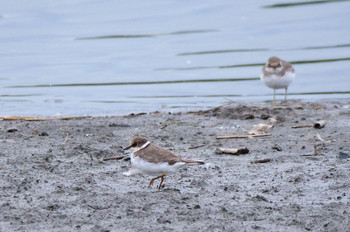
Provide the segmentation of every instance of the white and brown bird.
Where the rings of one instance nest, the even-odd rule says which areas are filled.
[[[164,178],[167,174],[175,173],[178,169],[187,164],[205,164],[201,161],[183,159],[177,156],[168,150],[150,143],[146,137],[136,136],[132,138],[129,146],[124,149],[126,150],[132,148],[131,161],[132,166],[141,172],[148,175],[157,176],[150,180],[149,186],[153,185],[154,181],[160,178],[161,180],[158,188],[161,189]]]
[[[277,57],[273,56],[268,59],[268,60],[266,64],[263,68],[260,77],[261,81],[268,87],[273,89],[274,91],[273,102],[274,104],[276,102],[275,97],[275,90],[278,89],[285,89],[285,100],[286,102],[287,89],[290,84],[295,78],[295,73],[294,69],[291,64]]]

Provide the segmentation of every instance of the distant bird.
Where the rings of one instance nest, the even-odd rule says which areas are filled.
[[[295,78],[295,74],[294,69],[291,64],[277,57],[273,56],[268,59],[268,60],[266,64],[263,68],[261,73],[260,76],[261,81],[268,87],[274,89],[273,103],[275,103],[276,102],[275,97],[275,90],[284,88],[285,90],[285,96],[284,100],[286,101],[287,89],[290,84]]]
[[[132,149],[131,159],[131,163],[133,167],[145,174],[153,176],[157,176],[150,180],[149,187],[153,185],[154,181],[160,178],[161,180],[158,189],[162,188],[162,184],[165,176],[169,173],[174,173],[181,167],[187,164],[205,164],[201,161],[183,159],[177,156],[168,150],[150,143],[146,137],[136,136],[132,138],[129,146],[123,149],[126,150],[130,148]],[[131,174],[138,172],[133,170]],[[126,172],[125,175],[129,175]]]

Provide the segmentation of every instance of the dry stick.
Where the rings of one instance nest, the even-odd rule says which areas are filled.
[[[120,160],[126,157],[127,156],[120,156],[116,157],[108,158],[103,159],[103,161],[116,160]]]
[[[271,162],[273,160],[268,158],[267,159],[263,159],[251,161],[252,164],[263,163]]]
[[[313,125],[301,125],[297,126],[292,126],[292,128],[302,128],[313,127]]]
[[[0,116],[0,119],[5,120],[18,120],[33,121],[37,121],[54,120],[67,120],[80,119],[91,118],[91,116],[85,116],[67,117],[29,117],[23,116],[25,117],[19,116]]]
[[[194,149],[202,147],[206,145],[207,144],[201,144],[203,145],[192,146],[187,149]]]
[[[64,145],[66,143],[68,139],[69,133],[68,134],[67,132],[66,137],[63,143]]]
[[[258,137],[271,136],[271,134],[262,134],[260,135],[240,135],[224,136],[219,136],[215,138],[217,139],[234,139],[243,138]]]

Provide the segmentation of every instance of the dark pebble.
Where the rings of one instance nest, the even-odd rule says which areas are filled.
[[[340,152],[338,156],[338,158],[343,159],[345,159],[350,158],[349,154],[342,152]]]

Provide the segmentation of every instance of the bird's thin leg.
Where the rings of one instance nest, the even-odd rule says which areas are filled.
[[[273,102],[274,103],[276,103],[275,95],[275,91],[277,90],[274,89]]]
[[[286,101],[287,93],[287,86],[285,89],[285,96],[284,101]]]
[[[150,184],[149,182],[149,187],[151,187],[153,185],[154,181],[160,178],[161,178],[161,183],[158,188],[160,189],[161,184],[163,183],[164,177],[166,174],[164,171],[163,175],[155,177],[156,178],[151,179]]]
[[[162,178],[160,177],[162,176],[157,176],[159,177],[156,177],[152,179],[151,180],[149,184],[149,187],[151,187],[156,179]]]
[[[161,180],[159,185],[158,188],[159,190],[162,186],[162,185],[164,178],[166,175],[165,171],[161,177]]]

